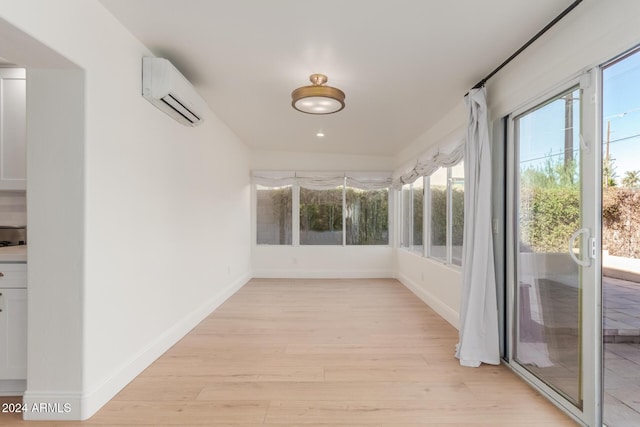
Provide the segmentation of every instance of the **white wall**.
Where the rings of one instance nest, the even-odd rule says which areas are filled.
[[[31,414],[31,418],[87,418],[130,380],[250,278],[250,161],[248,148],[212,113],[207,113],[202,127],[186,128],[163,114],[140,96],[141,57],[151,53],[133,37],[95,0],[30,1],[0,1],[0,31],[4,36],[0,56],[27,67],[31,77],[28,114],[30,120],[28,147],[29,164],[28,179],[30,344],[28,389],[24,399],[30,402],[73,402],[72,414]],[[46,103],[38,104],[36,97],[54,89],[50,83],[58,77],[69,87],[69,95],[59,94],[58,115],[63,120],[66,107],[71,107],[65,129],[55,129],[56,112]],[[57,240],[62,235],[70,236],[69,242]],[[47,136],[53,153],[46,152]],[[43,117],[47,109],[52,118],[48,121]],[[66,70],[48,70],[59,66]]]
[[[384,156],[362,155],[347,155],[324,153],[315,153],[259,150],[252,150],[251,155],[251,168],[254,170],[279,170],[336,171],[390,171],[394,169],[393,157]]]
[[[389,246],[281,246],[256,245],[255,228],[255,218],[256,212],[254,199],[252,209],[252,264],[254,277],[301,278],[371,278],[394,277],[394,263],[393,248]],[[280,151],[261,151],[252,151],[251,166],[253,170],[336,171],[391,171],[393,158],[389,157],[286,152]],[[390,215],[394,210],[390,208]]]
[[[492,117],[498,119],[569,79],[582,71],[607,61],[640,43],[640,29],[637,24],[640,14],[640,2],[632,0],[618,0],[614,2],[606,2],[595,0],[585,0],[549,32],[489,81],[487,89],[489,94],[488,99]]]
[[[640,43],[640,2],[633,0],[620,0],[612,3],[596,0],[585,0],[556,26],[488,82],[487,87],[490,116],[494,119],[498,119],[584,70],[602,63]],[[459,272],[398,249],[397,277],[426,300],[442,315],[456,327],[455,317],[451,311],[458,313],[461,277]],[[466,123],[466,114],[461,94],[451,94],[460,98],[460,104],[448,113],[433,127],[395,157],[395,166],[401,166],[430,147],[444,143],[463,134]],[[502,234],[498,234],[496,241],[502,240]],[[421,281],[422,274],[427,279]],[[499,168],[503,165],[493,165]]]
[[[426,258],[416,253],[402,249],[397,249],[397,278],[442,317],[455,327],[459,329],[459,318],[461,290],[461,272],[459,268]]]
[[[24,191],[0,191],[0,224],[4,225],[21,226],[26,224],[26,195]]]
[[[28,299],[28,325],[27,390],[24,403],[30,404],[40,401],[73,405],[74,416],[80,416],[83,384],[84,323],[83,318],[85,244],[84,239],[84,141],[85,129],[84,92],[85,73],[78,69],[29,69],[27,71],[27,153]]]
[[[462,276],[459,268],[430,259],[404,249],[395,248],[396,266],[396,277],[406,286],[457,329],[460,301]],[[459,141],[464,137],[466,114],[462,98],[460,104],[448,113],[435,125],[414,141],[406,148],[396,155],[394,162],[396,169],[414,160],[432,146],[444,146]]]
[[[253,276],[261,278],[389,278],[394,277],[393,248],[386,246],[271,246],[256,245],[253,249]]]

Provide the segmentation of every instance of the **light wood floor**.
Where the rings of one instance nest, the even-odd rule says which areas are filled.
[[[273,280],[259,279],[249,283],[140,375],[88,421],[69,423],[23,422],[6,414],[0,414],[0,425],[75,426],[79,425],[220,426],[431,426],[574,426],[573,422],[504,366],[461,367],[453,355],[457,332],[396,280]]]

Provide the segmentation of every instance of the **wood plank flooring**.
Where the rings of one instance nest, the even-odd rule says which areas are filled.
[[[458,332],[397,281],[386,279],[349,280],[308,280],[254,279],[142,373],[87,422],[25,422],[6,414],[0,414],[0,425],[75,426],[81,425],[216,426],[351,426],[574,426],[574,422],[503,366],[461,367],[453,355]]]

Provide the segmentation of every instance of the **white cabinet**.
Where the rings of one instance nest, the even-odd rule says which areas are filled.
[[[27,368],[27,300],[26,277],[26,264],[11,263],[7,264],[0,264],[0,374],[0,380],[26,380]]]
[[[0,333],[0,373],[0,379],[26,379],[27,369],[27,289],[0,289]]]
[[[16,68],[0,68],[0,190],[26,190],[26,73],[24,69]]]

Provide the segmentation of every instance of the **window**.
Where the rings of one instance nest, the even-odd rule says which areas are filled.
[[[462,251],[464,220],[464,166],[462,161],[455,166],[446,168],[438,168],[430,176],[418,179],[412,184],[403,185],[400,193],[401,205],[402,231],[401,247],[424,255],[424,245],[423,240],[425,235],[423,215],[427,215],[426,222],[428,226],[426,255],[430,258],[449,264],[462,266]]]
[[[257,185],[256,190],[257,224],[257,243],[268,245],[292,245],[292,186],[276,187],[268,187]]]
[[[256,245],[325,245],[356,246],[389,245],[390,237],[389,221],[390,187],[392,183],[391,172],[358,171],[350,172],[319,171],[252,171],[252,177],[255,187],[256,228]]]
[[[412,184],[412,223],[413,227],[412,238],[412,250],[421,254],[423,253],[423,224],[424,196],[424,178],[420,177]]]
[[[429,177],[429,224],[429,244],[428,257],[461,267],[462,263],[462,252],[464,221],[464,164],[461,162],[451,168],[440,168]]]
[[[412,221],[412,211],[411,207],[412,203],[411,188],[411,184],[406,184],[402,186],[401,194],[402,202],[402,232],[401,247],[405,248],[409,248],[411,247]]]
[[[420,177],[414,183],[402,185],[401,196],[402,203],[401,207],[402,211],[402,234],[401,247],[405,248],[418,253],[423,254],[423,222],[424,200],[424,178]]]
[[[343,186],[327,190],[313,190],[305,188],[300,188],[300,245],[342,245],[343,205]]]
[[[452,215],[451,238],[451,263],[458,266],[462,266],[462,250],[464,231],[464,164],[462,162],[451,168],[451,207]]]
[[[440,168],[429,177],[429,190],[430,222],[429,257],[447,262],[447,175],[448,170],[445,168]]]
[[[345,213],[346,245],[387,245],[389,240],[388,225],[388,209],[389,193],[388,189],[372,190],[362,190],[354,188],[346,187],[345,204]]]

